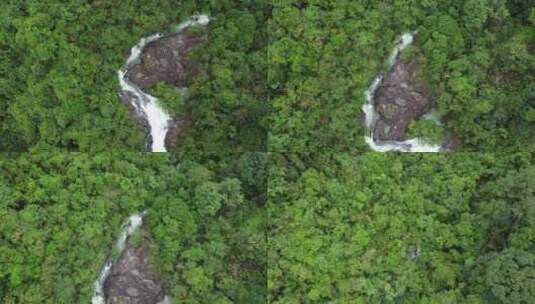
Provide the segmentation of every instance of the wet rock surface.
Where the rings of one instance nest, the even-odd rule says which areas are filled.
[[[186,30],[179,33],[170,35],[149,43],[143,49],[139,61],[131,66],[126,75],[127,80],[134,84],[144,91],[146,91],[160,82],[164,82],[169,85],[181,88],[187,87],[197,71],[195,62],[191,60],[191,53],[194,47],[203,42],[204,38],[201,36],[194,36]],[[191,126],[191,119],[189,114],[184,114],[173,118],[169,125],[169,130],[166,135],[165,141],[165,145],[168,150],[174,150],[179,143],[185,130]],[[143,101],[137,100],[136,96],[130,92],[120,91],[119,96],[121,102],[127,106],[131,115],[139,121],[145,135],[146,148],[149,152],[152,144],[152,138],[150,134],[150,125],[146,117],[143,117],[132,105],[132,103],[138,104]],[[184,112],[188,112],[186,108]]]
[[[201,37],[194,36],[185,32],[171,35],[150,43],[145,47],[140,58],[140,62],[132,67],[126,75],[129,80],[143,90],[150,88],[160,82],[164,82],[170,85],[178,87],[186,87],[192,75],[194,75],[196,70],[194,62],[190,58],[192,49],[202,41]]]
[[[107,304],[157,304],[164,300],[164,292],[162,284],[156,275],[149,269],[148,262],[149,251],[148,246],[144,245],[137,247],[128,245],[112,268],[110,274],[104,283],[104,291]]]
[[[375,108],[378,113],[378,117],[373,132],[374,138],[383,141],[401,141],[406,140],[405,135],[410,123],[414,120],[420,117],[430,110],[431,106],[431,97],[423,82],[418,79],[419,66],[418,59],[414,58],[406,62],[398,58],[391,70],[386,76],[375,93],[374,98]]]

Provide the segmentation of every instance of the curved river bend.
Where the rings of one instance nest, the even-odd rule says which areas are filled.
[[[124,250],[127,238],[130,236],[141,226],[145,212],[140,213],[132,215],[124,225],[120,237],[116,240],[115,246],[119,253],[120,253]],[[102,269],[98,278],[94,284],[94,294],[92,298],[92,304],[105,304],[105,297],[103,287],[104,283],[106,279],[109,275],[114,261],[110,258],[106,263]]]
[[[157,40],[163,37],[163,34],[158,33],[142,39],[131,49],[131,53],[124,66],[118,72],[119,83],[122,91],[133,94],[136,97],[131,99],[131,104],[140,116],[147,120],[150,128],[150,135],[153,141],[149,152],[167,152],[165,145],[165,139],[171,119],[169,115],[160,105],[157,98],[143,91],[133,83],[128,80],[125,76],[130,68],[135,64],[139,62],[139,58],[145,46],[149,43]],[[198,25],[203,26],[207,25],[211,19],[206,15],[197,15],[175,27],[175,33],[178,33],[189,27]]]
[[[383,77],[380,73],[374,80],[372,84],[365,93],[366,101],[362,108],[365,115],[365,121],[368,131],[368,135],[365,136],[365,140],[372,150],[378,152],[400,151],[401,152],[439,152],[443,149],[441,145],[431,145],[424,143],[421,139],[415,138],[403,141],[384,141],[374,140],[373,135],[373,131],[377,117],[377,113],[374,106],[374,98],[375,92],[383,80]],[[415,33],[407,33],[402,36],[389,58],[389,69],[392,68],[401,51],[402,51],[413,42]],[[435,115],[431,113],[424,115],[423,119],[429,119],[437,122],[438,120]]]
[[[118,239],[116,240],[115,247],[120,255],[124,250],[126,246],[126,242],[128,238],[137,231],[143,222],[143,218],[146,214],[146,211],[142,211],[144,212],[134,214],[129,217],[127,221],[122,227],[122,231]],[[90,304],[106,304],[104,289],[104,284],[107,278],[110,274],[114,261],[111,257],[110,257],[103,267],[97,279],[94,283],[94,291],[92,299]],[[158,304],[168,304],[172,303],[171,298],[167,296]]]
[[[143,49],[148,43],[155,41],[163,37],[163,34],[158,33],[142,39],[131,49],[131,53],[124,66],[118,72],[118,77],[122,91],[128,92],[136,96],[132,100],[131,104],[139,115],[148,121],[150,128],[150,135],[152,138],[151,152],[167,152],[165,145],[165,139],[171,118],[160,106],[157,98],[143,91],[137,86],[128,80],[125,76],[129,69],[138,62]],[[115,244],[117,250],[119,255],[124,251],[127,239],[142,225],[144,215],[146,211],[131,215],[123,226],[122,231]],[[91,304],[105,304],[104,283],[109,275],[114,262],[110,257],[103,267],[97,279],[94,283],[94,291]],[[199,25],[203,26],[209,24],[210,18],[206,15],[197,15],[175,27],[175,32],[178,33],[189,27]],[[172,302],[167,295],[160,304],[167,304]]]

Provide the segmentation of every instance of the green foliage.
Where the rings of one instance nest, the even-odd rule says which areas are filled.
[[[441,125],[438,125],[435,121],[431,120],[424,119],[420,119],[412,122],[409,127],[408,132],[408,137],[412,138],[415,137],[421,139],[427,143],[432,144],[439,144],[444,142],[444,131]]]
[[[378,71],[383,71],[390,52],[400,33],[418,29],[415,44],[401,54],[402,61],[418,56],[423,78],[430,87],[440,113],[444,114],[444,127],[423,119],[413,122],[408,134],[435,143],[452,134],[467,151],[514,151],[535,149],[534,30],[535,10],[531,1],[454,0],[330,1],[285,0],[161,1],[4,1],[0,2],[0,151],[31,151],[26,154],[0,154],[0,303],[89,303],[95,278],[106,258],[120,255],[112,246],[125,219],[132,213],[147,210],[145,225],[129,240],[133,245],[150,244],[152,265],[162,278],[170,295],[179,303],[356,303],[532,303],[535,296],[535,160],[533,154],[369,154],[363,136],[366,130],[359,116],[365,92]],[[152,92],[171,114],[185,114],[194,122],[174,154],[148,154],[123,152],[144,149],[143,135],[117,97],[117,73],[130,49],[141,37],[172,27],[198,11],[214,17],[208,27],[195,29],[207,39],[192,53],[198,69],[186,96],[160,83]],[[48,150],[61,150],[66,153],[43,153]]]
[[[0,3],[0,74],[4,76],[0,82],[0,151],[39,151],[52,149],[87,152],[109,150],[112,142],[115,149],[141,151],[144,146],[144,137],[138,125],[117,97],[117,70],[123,65],[129,50],[139,39],[174,26],[198,12],[209,14],[213,19],[209,26],[206,43],[195,50],[200,73],[191,88],[192,102],[193,130],[182,148],[188,150],[197,146],[206,151],[262,150],[265,146],[265,128],[259,122],[267,111],[265,77],[267,71],[265,49],[266,42],[265,23],[269,13],[267,1],[210,1],[203,3],[193,0],[177,1],[68,1],[64,3],[7,0]],[[160,86],[155,94],[162,94],[164,106],[172,113],[184,112],[180,96]]]
[[[487,247],[502,249],[511,246],[518,247],[524,249],[534,249],[533,244],[535,240],[535,204],[533,204],[535,197],[535,170],[532,166],[518,171],[511,171],[505,176],[495,181],[487,183],[481,190],[482,196],[485,203],[480,204],[479,209],[480,214],[487,219],[488,226],[483,226],[490,237]]]
[[[95,1],[90,4],[73,3],[67,4],[24,1],[1,1],[0,10],[2,15],[0,29],[2,55],[0,59],[4,77],[0,86],[0,107],[3,113],[0,122],[0,149],[4,151],[37,150],[56,148],[72,151],[101,151],[109,148],[112,141],[117,149],[140,150],[143,146],[143,136],[117,97],[117,70],[124,62],[123,54],[143,35],[156,30],[177,17],[170,3],[155,4],[144,1],[144,12],[137,12],[134,3],[113,4],[108,1]]]
[[[37,154],[0,154],[0,266],[0,303],[89,303],[94,283],[104,262],[110,257],[117,258],[120,253],[113,246],[126,217],[136,212],[147,209],[146,224],[128,240],[133,245],[147,244],[151,246],[151,266],[162,275],[171,295],[183,303],[239,303],[246,299],[261,304],[265,298],[266,252],[264,235],[266,215],[260,195],[251,190],[243,194],[240,168],[247,168],[253,156],[243,155],[239,158],[229,156],[197,154],[193,157],[170,160],[167,154],[120,153],[100,153],[95,155],[72,153],[43,153]],[[217,177],[228,170],[233,171],[236,177]]]
[[[252,303],[264,303],[266,298],[265,280],[266,270],[264,233],[266,222],[266,212],[263,207],[262,195],[251,189],[245,193],[241,184],[248,184],[247,180],[241,178],[243,168],[247,168],[252,158],[260,156],[252,154],[244,154],[237,158],[209,154],[196,160],[189,158],[179,158],[180,165],[177,169],[168,171],[169,177],[168,191],[159,195],[148,215],[147,222],[153,244],[153,255],[155,259],[155,267],[160,272],[171,289],[171,295],[176,301],[184,303],[245,303],[242,299],[256,299]],[[257,169],[263,166],[261,161]],[[207,161],[201,161],[206,157]]]
[[[265,117],[269,109],[266,80],[268,68],[266,55],[267,37],[267,20],[270,14],[268,1],[255,1],[242,0],[238,1],[211,1],[210,8],[213,18],[209,26],[205,43],[196,49],[193,57],[199,67],[199,72],[189,88],[193,126],[186,139],[181,144],[179,149],[186,152],[205,151],[223,153],[228,152],[262,151],[266,150],[267,123]]]
[[[532,87],[535,66],[533,17],[535,9],[530,1],[497,1],[483,0],[362,2],[342,0],[327,5],[325,1],[194,1],[122,2],[96,1],[85,3],[56,4],[8,0],[0,4],[0,73],[5,76],[0,81],[0,150],[9,151],[61,149],[67,151],[102,151],[109,148],[109,143],[122,150],[140,150],[144,148],[143,134],[124,106],[118,101],[116,71],[124,62],[128,49],[143,36],[170,28],[199,11],[214,17],[207,28],[198,28],[206,39],[193,53],[199,70],[189,89],[188,108],[184,109],[180,95],[161,87],[155,89],[171,113],[182,113],[192,120],[191,132],[180,134],[179,150],[184,152],[207,151],[243,152],[248,151],[345,151],[357,153],[368,149],[363,136],[366,131],[360,115],[365,91],[378,72],[383,70],[394,43],[401,33],[418,30],[415,45],[422,58],[423,78],[429,83],[438,108],[446,116],[445,133],[460,140],[465,151],[528,151],[534,148],[535,127],[533,119],[534,95]],[[401,55],[405,59],[412,57],[414,49],[410,48]]]
[[[181,90],[168,85],[163,82],[161,82],[151,89],[151,95],[155,96],[162,105],[167,112],[173,115],[180,113],[184,111],[184,103],[185,93]]]
[[[529,84],[533,82],[532,76],[535,59],[526,49],[535,42],[535,30],[526,28],[520,15],[514,13],[519,7],[514,5],[505,6],[504,2],[475,0],[458,2],[464,2],[462,11],[452,6],[447,14],[428,16],[421,31],[421,40],[426,60],[426,78],[430,80],[433,88],[438,94],[438,106],[448,119],[446,129],[462,138],[464,149],[476,151],[532,151],[532,139],[535,135],[533,123],[530,118],[529,110],[532,105],[532,99],[527,93],[531,91]]]
[[[529,1],[498,1],[476,0],[434,1],[372,1],[364,2],[344,0],[327,5],[325,1],[296,1],[277,2],[274,7],[270,30],[268,83],[271,91],[273,111],[270,117],[269,150],[278,152],[343,151],[359,152],[368,149],[362,140],[366,131],[359,113],[365,100],[363,94],[379,71],[383,71],[395,41],[402,33],[417,30],[414,47],[402,52],[401,59],[407,60],[413,56],[415,47],[421,50],[423,77],[429,84],[439,109],[447,118],[445,132],[462,141],[462,149],[469,151],[530,151],[534,149],[535,128],[530,110],[533,106],[532,88],[535,59],[532,51],[535,40],[535,31],[529,23],[529,16],[534,4]]]
[[[273,157],[270,163],[268,254],[268,298],[270,303],[507,303],[529,303],[533,298],[533,259],[534,255],[533,188],[535,162],[531,154],[412,154],[390,155],[379,153],[369,153],[356,157],[345,154],[283,155]],[[504,246],[494,246],[498,235],[505,236]]]
[[[413,45],[411,45],[404,49],[400,54],[400,59],[404,61],[409,61],[414,58],[415,58],[416,55],[418,55],[418,51],[416,47]]]
[[[161,180],[155,179],[154,175],[158,167],[165,162],[165,157],[156,155],[149,161],[147,156],[139,154],[122,154],[120,158],[110,152],[91,156],[84,154],[52,154],[42,153],[36,155],[28,154],[14,155],[12,159],[8,155],[0,154],[0,215],[0,265],[0,275],[3,295],[0,301],[4,303],[84,303],[90,302],[91,286],[108,254],[123,222],[130,213],[145,208],[164,185]]]
[[[134,247],[138,247],[142,245],[144,243],[145,239],[147,236],[145,231],[141,229],[138,229],[132,234],[128,240],[128,242],[134,246]]]
[[[488,263],[488,267],[485,274],[485,278],[491,303],[509,303],[516,304],[532,302],[535,297],[535,254],[515,249],[508,249],[499,254],[494,254]]]
[[[387,49],[391,49],[391,43],[397,34],[383,25],[390,19],[391,8],[377,3],[364,3],[346,0],[327,5],[321,2],[284,1],[275,3],[269,28],[270,42],[268,46],[268,83],[271,94],[272,113],[270,123],[268,143],[270,152],[334,150],[352,151],[366,149],[363,136],[365,132],[363,124],[359,120],[360,109],[364,101],[364,91],[373,79]],[[384,40],[376,39],[380,35]]]

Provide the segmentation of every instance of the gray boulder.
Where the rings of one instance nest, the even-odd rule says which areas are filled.
[[[383,141],[402,141],[406,139],[405,135],[410,124],[414,120],[420,117],[429,111],[431,107],[431,96],[424,83],[418,76],[419,68],[418,58],[414,58],[406,62],[403,61],[398,58],[391,70],[386,76],[376,91],[374,98],[375,108],[378,113],[378,118],[374,127],[374,138]]]
[[[164,300],[164,292],[162,284],[157,275],[149,269],[148,260],[149,251],[147,245],[141,245],[139,248],[128,245],[112,268],[110,274],[104,283],[104,291],[107,304],[156,304]]]
[[[168,36],[147,44],[143,50],[139,63],[132,66],[126,75],[128,79],[139,87],[144,90],[153,86],[160,82],[164,82],[170,85],[178,87],[186,87],[189,81],[196,71],[195,65],[190,58],[192,49],[202,41],[200,37],[191,35],[185,32]]]

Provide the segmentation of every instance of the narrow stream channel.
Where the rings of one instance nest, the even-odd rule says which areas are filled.
[[[133,234],[142,224],[145,212],[141,212],[143,213],[134,214],[130,216],[128,220],[123,226],[121,234],[117,240],[115,244],[116,250],[120,253],[124,250],[127,238]],[[109,275],[113,264],[113,259],[109,258],[102,269],[97,280],[95,281],[94,286],[94,294],[92,298],[92,304],[105,304],[105,297],[103,287],[104,283],[106,279]]]
[[[133,83],[128,80],[126,74],[132,66],[139,62],[143,48],[149,43],[157,40],[163,37],[163,34],[158,33],[142,39],[131,49],[131,53],[124,66],[118,72],[119,81],[122,91],[133,94],[136,97],[131,99],[131,103],[138,115],[147,120],[150,128],[150,135],[153,141],[149,152],[167,152],[165,145],[165,140],[171,120],[172,120],[168,113],[161,107],[157,98],[143,91]],[[196,15],[175,27],[175,33],[178,33],[189,27],[199,25],[203,26],[209,24],[210,18],[206,15]]]
[[[148,121],[150,128],[150,135],[153,141],[149,152],[167,152],[165,145],[165,139],[171,118],[161,107],[157,98],[143,91],[137,86],[128,80],[125,76],[130,68],[139,61],[144,47],[149,43],[164,37],[162,33],[158,33],[142,39],[131,49],[131,53],[125,64],[118,72],[118,76],[121,88],[125,92],[130,92],[136,97],[132,99],[132,105],[140,116]],[[124,251],[127,240],[142,224],[146,211],[131,215],[123,226],[121,233],[115,244],[115,247],[119,255]],[[91,304],[105,304],[104,283],[110,274],[114,261],[111,256],[103,266],[97,279],[94,283],[94,291]],[[199,25],[203,26],[209,24],[210,18],[206,15],[195,15],[190,19],[180,24],[175,27],[175,33],[179,33],[189,27]],[[160,304],[167,304],[171,303],[171,299],[166,295],[164,299]]]
[[[378,114],[375,109],[374,102],[374,96],[377,89],[383,80],[383,75],[379,74],[365,93],[366,101],[362,108],[365,115],[365,121],[368,131],[368,135],[365,136],[366,143],[370,146],[373,151],[380,152],[398,151],[403,152],[439,152],[443,149],[441,145],[431,145],[424,143],[420,138],[415,138],[403,141],[383,141],[375,140],[373,136],[374,129]],[[389,58],[389,69],[393,67],[399,55],[405,48],[413,43],[415,32],[403,34]],[[435,121],[439,120],[432,114],[431,113],[424,115],[423,119],[430,119]]]

